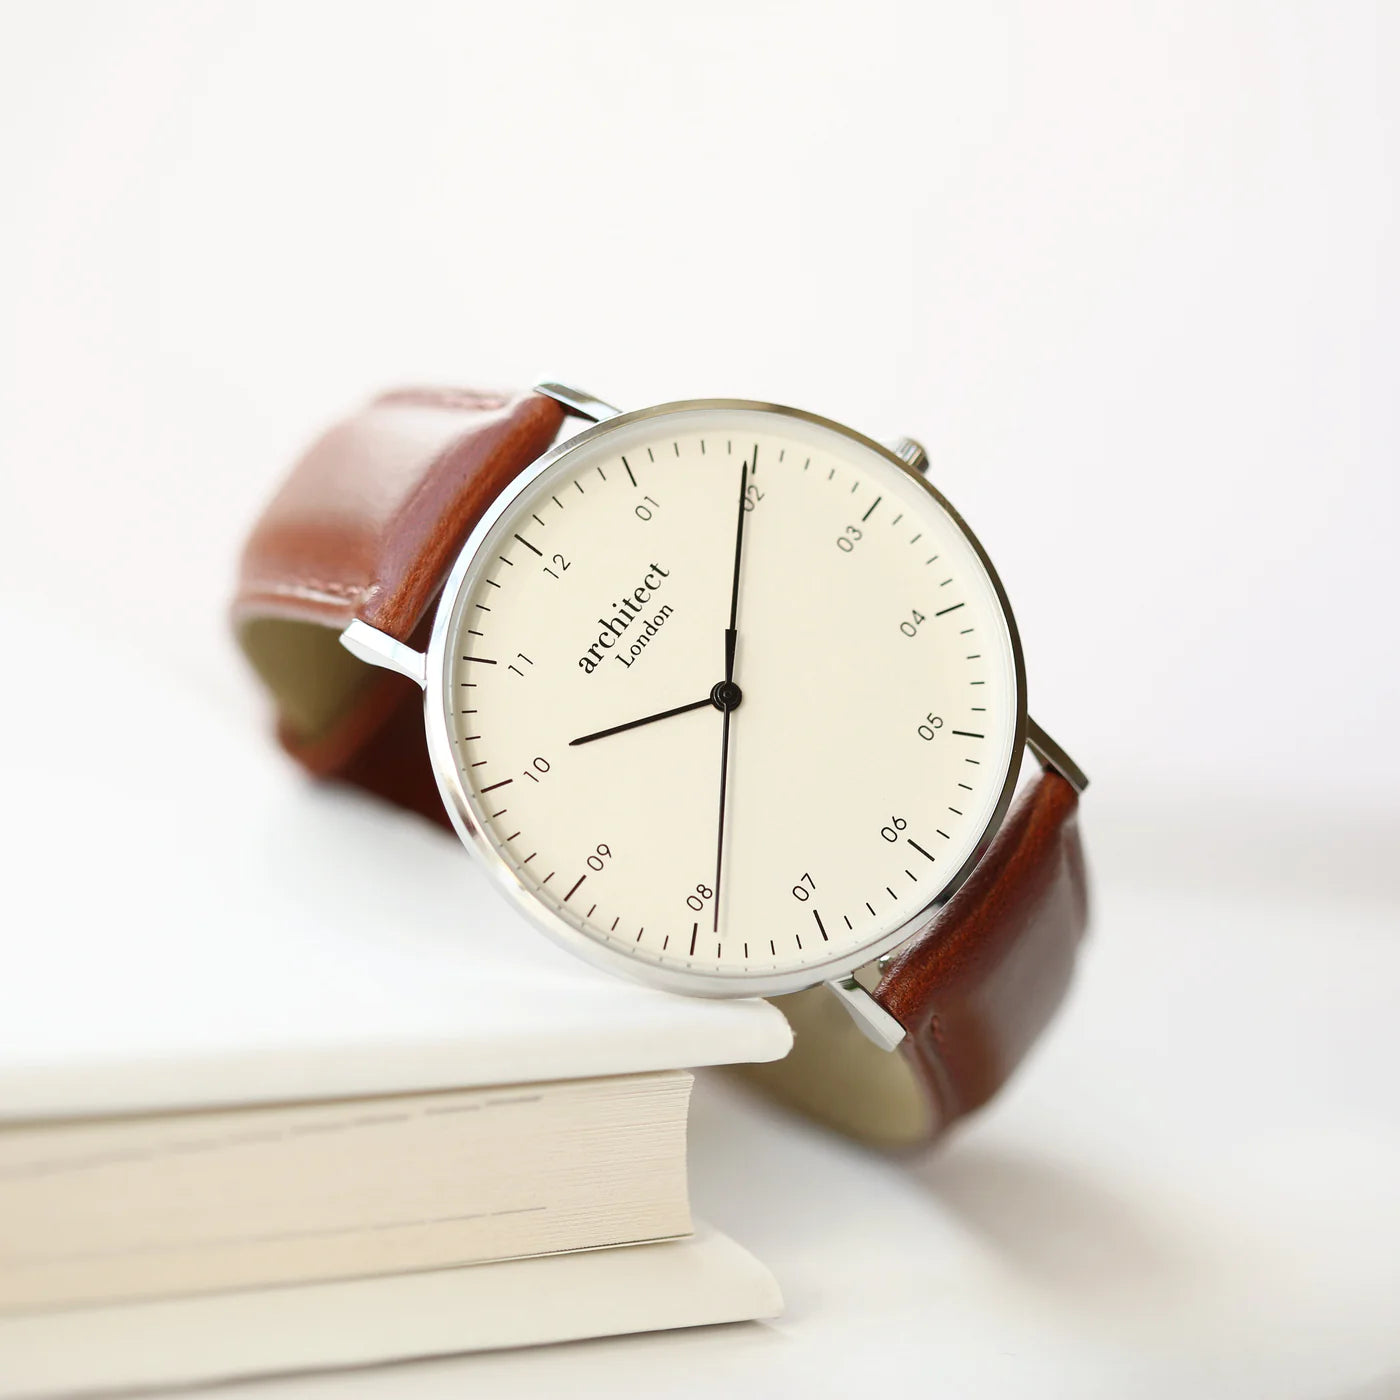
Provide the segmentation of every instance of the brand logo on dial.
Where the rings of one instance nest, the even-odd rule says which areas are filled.
[[[602,630],[595,641],[579,659],[579,667],[590,675],[611,653],[612,659],[629,668],[633,664],[674,611],[672,605],[664,604],[650,617],[642,617],[647,605],[671,574],[658,564],[652,562],[637,588],[609,605],[614,611],[612,616],[599,616],[598,621]]]

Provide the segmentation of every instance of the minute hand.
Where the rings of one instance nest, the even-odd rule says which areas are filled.
[[[721,900],[721,884],[723,864],[730,726],[732,712],[739,696],[733,681],[737,636],[737,615],[742,555],[744,521],[749,463],[745,461],[741,475],[741,488],[739,499],[729,625],[725,633],[725,682],[718,692],[723,700],[723,716],[716,866],[714,893],[714,932],[718,934]]]

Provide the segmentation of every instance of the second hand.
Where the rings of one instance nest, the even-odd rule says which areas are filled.
[[[736,535],[736,540],[729,626],[725,633],[725,671],[722,743],[714,906],[714,933],[718,933],[721,899],[721,884],[723,864],[729,743],[735,658],[737,641],[737,616],[749,463],[745,462],[742,469]],[[755,444],[755,463],[758,449]]]

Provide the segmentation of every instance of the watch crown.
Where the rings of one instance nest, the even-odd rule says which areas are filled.
[[[885,445],[908,467],[921,474],[927,474],[929,463],[928,453],[921,443],[911,437],[901,436],[888,441]]]

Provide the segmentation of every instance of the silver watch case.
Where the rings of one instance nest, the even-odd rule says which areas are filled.
[[[352,624],[341,640],[360,657],[402,672],[423,684],[426,739],[437,784],[453,825],[463,842],[477,853],[498,885],[531,922],[557,942],[596,966],[657,988],[693,996],[725,998],[784,995],[822,983],[844,983],[856,969],[886,955],[921,931],[968,877],[1004,818],[1016,785],[1030,725],[1033,746],[1040,753],[1041,731],[1028,720],[1023,655],[1015,620],[998,575],[982,546],[955,510],[904,456],[841,423],[791,407],[741,399],[716,398],[677,401],[607,416],[555,446],[524,470],[490,506],[468,537],[448,577],[437,607],[424,665],[415,651],[378,634],[362,624]],[[465,584],[470,565],[497,522],[538,478],[581,446],[627,423],[691,409],[756,410],[799,419],[834,431],[882,457],[929,492],[963,533],[987,572],[1007,622],[1015,667],[1016,715],[1013,754],[999,799],[971,857],[920,912],[878,939],[829,962],[780,975],[725,975],[658,967],[605,944],[582,931],[538,898],[521,880],[476,822],[454,757],[450,723],[454,703],[448,654],[465,600]],[[573,412],[611,409],[588,395],[589,407],[565,402]],[[540,386],[547,393],[557,386]]]

